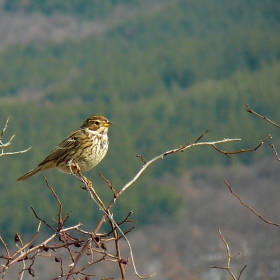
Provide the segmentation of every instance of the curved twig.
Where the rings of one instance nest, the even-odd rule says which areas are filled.
[[[251,207],[244,202],[240,197],[240,196],[235,193],[232,189],[230,185],[227,181],[224,181],[227,186],[232,194],[236,197],[237,197],[241,204],[243,205],[247,208],[262,220],[266,223],[272,225],[279,227],[280,227],[280,224],[272,222],[264,218],[257,212]]]

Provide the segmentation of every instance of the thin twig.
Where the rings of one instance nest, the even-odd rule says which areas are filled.
[[[210,130],[208,129],[194,142],[196,143],[200,141],[200,139],[204,137]]]
[[[136,182],[136,181],[145,170],[152,164],[156,161],[164,158],[165,156],[179,152],[183,152],[190,148],[200,146],[211,146],[222,143],[230,142],[241,141],[241,139],[224,139],[222,140],[211,142],[189,143],[184,146],[165,152],[146,162],[146,163],[138,172],[131,181],[130,181],[117,193],[117,197],[119,196],[128,188],[133,184]],[[200,136],[199,140],[201,138]]]
[[[277,151],[273,143],[271,143],[270,146],[274,151],[275,155],[277,160],[280,161],[280,159],[278,155]]]
[[[260,118],[265,120],[278,128],[280,128],[280,125],[274,122],[266,117],[259,114],[254,111],[250,108],[248,104],[246,104],[247,110],[248,112],[253,114]],[[280,160],[280,159],[277,152],[275,147],[273,143],[272,144],[271,142],[270,147],[272,147],[276,156],[276,158],[279,162]]]
[[[100,173],[99,172],[100,177],[105,181],[113,193],[115,198],[116,194],[116,192],[114,188],[113,187],[112,182],[111,182],[107,179]]]
[[[2,138],[5,132],[8,127],[8,123],[10,119],[10,116],[9,116],[6,121],[5,125],[1,133],[0,134],[0,140]]]
[[[219,235],[226,247],[227,257],[227,266],[220,266],[214,265],[209,267],[211,268],[215,268],[223,270],[227,270],[231,276],[234,280],[240,280],[241,275],[244,270],[245,269],[247,265],[244,266],[240,272],[238,278],[236,278],[231,269],[230,263],[232,258],[240,254],[242,252],[236,253],[238,254],[231,255],[230,250],[228,243],[222,234],[222,233],[219,227],[218,232],[219,230]]]
[[[145,165],[147,162],[147,160],[143,157],[145,156],[140,155],[136,155],[136,157],[140,158]]]
[[[44,223],[44,224],[55,232],[57,231],[51,226],[43,219],[39,217],[32,206],[31,205],[31,209],[37,219]]]
[[[25,252],[25,248],[23,248],[24,246],[23,242],[21,238],[20,234],[17,233],[15,237],[17,243],[19,241],[21,245],[21,247],[17,244],[15,245],[19,248],[21,252],[21,254],[24,254]],[[26,263],[24,258],[22,262],[23,263],[23,267],[21,271],[20,270],[18,279],[21,280],[23,279],[25,270],[26,270]]]
[[[266,117],[259,114],[254,111],[250,108],[248,104],[246,104],[247,110],[247,112],[251,113],[262,119],[263,119],[275,126],[279,128],[280,128],[280,125],[274,122]]]
[[[237,280],[240,280],[241,278],[241,276],[244,270],[246,269],[247,265],[244,265],[244,266],[241,270],[238,276]]]
[[[25,253],[13,259],[3,267],[0,269],[0,273],[2,272],[14,264],[21,261],[26,258],[28,254],[32,253],[37,252],[44,249],[47,245],[49,243],[57,236],[57,233],[55,233],[43,242],[42,243],[27,250],[26,251]],[[60,233],[62,233],[67,232],[71,230],[77,229],[83,224],[77,224],[77,225],[61,229]]]
[[[4,240],[0,234],[0,239],[3,244],[7,254],[9,260],[11,258],[10,253],[8,249],[8,247],[6,243],[5,244]]]
[[[62,209],[63,207],[61,202],[58,196],[54,190],[50,185],[48,181],[48,180],[45,175],[43,175],[44,179],[46,183],[46,184],[51,191],[54,196],[56,200],[59,205],[59,209],[58,216],[59,221],[57,222],[58,226],[58,231],[63,227],[68,218],[69,218],[70,214],[69,212],[66,214],[64,218],[62,218]]]
[[[261,140],[260,144],[259,144],[254,148],[245,149],[241,149],[236,151],[224,151],[219,148],[214,144],[212,145],[213,147],[214,148],[221,153],[226,155],[228,156],[230,154],[238,154],[248,152],[254,152],[263,145],[266,140],[267,142],[267,140],[272,138],[273,137],[269,134],[265,139]]]
[[[5,148],[11,145],[12,143],[13,138],[14,140],[15,135],[12,135],[9,141],[5,143],[3,143],[3,138],[6,131],[8,127],[8,123],[10,118],[9,116],[8,118],[3,129],[0,133],[0,148],[1,150],[0,157],[5,156],[13,155],[17,154],[21,154],[26,152],[30,150],[31,148],[31,147],[25,150],[18,151],[12,152],[4,152],[4,148]]]
[[[27,247],[31,245],[38,236],[41,226],[42,222],[40,221],[36,232],[34,236],[33,235],[32,239],[26,244],[24,246],[22,242],[22,248],[21,248],[11,257],[12,259],[21,252],[23,252]]]
[[[5,156],[13,155],[25,153],[31,149],[31,147],[25,150],[18,151],[12,152],[5,152],[4,153],[3,148],[0,155],[0,157]]]
[[[251,207],[244,202],[243,201],[240,197],[240,196],[235,193],[232,189],[232,188],[228,182],[226,181],[224,181],[227,186],[232,194],[236,197],[237,197],[241,204],[245,206],[247,208],[262,220],[266,223],[272,225],[279,227],[280,227],[280,224],[269,221],[261,216],[258,212],[257,212]]]

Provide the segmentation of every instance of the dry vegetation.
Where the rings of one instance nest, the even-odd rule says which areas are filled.
[[[240,203],[230,192],[224,182],[225,178],[241,197],[264,217],[272,221],[279,221],[279,197],[278,184],[280,175],[278,171],[279,165],[271,156],[250,166],[239,165],[228,167],[204,168],[197,168],[185,174],[180,178],[166,178],[166,184],[171,179],[187,198],[187,211],[181,215],[179,220],[171,221],[162,216],[156,225],[136,229],[128,235],[133,251],[138,271],[147,275],[157,272],[159,274],[153,279],[193,279],[197,280],[212,279],[223,279],[228,272],[209,268],[214,265],[223,266],[228,262],[225,247],[219,236],[218,227],[229,244],[232,255],[242,251],[242,253],[231,260],[231,269],[236,276],[246,264],[241,280],[250,277],[254,279],[279,279],[280,240],[278,236],[278,229],[265,223],[245,208]],[[60,272],[60,266],[53,258],[38,259],[33,267],[36,278],[40,275],[45,279],[54,279]],[[118,268],[114,262],[103,262],[90,269],[96,276],[91,279],[114,276],[114,279],[120,279]],[[19,272],[22,268],[22,263],[17,263],[6,276],[13,275],[10,279],[16,279]],[[67,257],[68,253],[65,249],[58,253],[52,252],[56,257],[61,255],[66,265],[71,263]],[[127,279],[139,279],[134,274],[130,260],[127,269]],[[122,254],[126,259],[129,253],[124,241],[121,241]],[[114,244],[107,244],[108,252],[114,250]],[[80,264],[80,268],[88,263],[85,257]],[[43,236],[47,231],[44,227],[40,231]],[[26,243],[30,239],[22,237]],[[42,241],[44,236],[39,237],[38,241]],[[29,280],[33,277],[24,276]],[[13,250],[17,249],[12,245]]]
[[[48,187],[57,200],[58,213],[54,223],[43,219],[31,208],[39,222],[37,233],[29,240],[17,233],[14,238],[17,249],[9,244],[1,237],[3,249],[2,254],[1,279],[16,278],[23,279],[24,274],[49,279],[89,279],[93,277],[97,279],[127,279],[157,277],[165,279],[223,279],[226,272],[231,279],[245,279],[253,276],[254,279],[279,279],[279,241],[277,229],[280,225],[275,222],[279,217],[279,204],[277,183],[279,180],[278,163],[269,157],[250,166],[238,166],[209,168],[198,168],[179,178],[165,178],[165,183],[172,180],[187,198],[187,210],[176,223],[159,216],[158,224],[135,232],[130,212],[121,222],[115,222],[113,214],[114,204],[118,202],[118,198],[127,190],[152,163],[169,155],[180,152],[196,146],[209,145],[226,155],[257,150],[264,142],[253,149],[232,152],[219,150],[216,144],[234,141],[239,139],[228,139],[212,142],[201,142],[204,134],[194,142],[166,152],[148,161],[143,156],[138,155],[144,165],[134,177],[120,191],[116,191],[110,181],[101,176],[108,186],[108,191],[112,191],[112,200],[107,206],[92,187],[90,182],[81,174],[72,174],[84,184],[84,188],[89,194],[100,210],[100,219],[92,231],[85,231],[82,224],[66,226],[66,221],[71,218],[71,213],[63,213],[63,205],[45,177]],[[265,117],[258,116],[276,125]],[[249,112],[258,115],[248,107]],[[101,229],[107,220],[107,227]],[[144,271],[144,277],[138,271]],[[277,155],[276,148],[272,146]],[[51,232],[48,236],[48,228]]]
[[[253,108],[277,118],[277,108],[279,93],[279,38],[278,34],[279,8],[275,1],[256,1],[249,4],[243,1],[218,3],[214,1],[204,1],[202,6],[197,1],[141,0],[142,7],[118,6],[103,17],[91,19],[75,13],[70,14],[29,12],[21,6],[13,11],[3,12],[5,0],[0,0],[1,100],[3,129],[0,133],[1,191],[2,234],[9,234],[0,238],[0,279],[137,279],[155,274],[154,279],[198,280],[253,279],[280,280],[279,197],[279,163],[277,131],[279,125],[247,107],[247,119],[242,116],[241,103],[250,102]],[[58,178],[45,183],[43,193],[40,178],[21,196],[12,179],[21,168],[16,161],[7,165],[7,158],[26,158],[25,165],[36,159],[36,151],[30,158],[20,155],[35,140],[41,144],[54,131],[46,123],[53,122],[57,133],[68,127],[70,103],[73,123],[82,110],[108,110],[132,137],[123,139],[123,131],[113,134],[115,143],[104,170],[115,169],[108,175],[116,185],[102,177],[100,181],[111,196],[105,203],[83,176],[79,177],[86,191],[71,187],[70,205],[55,193],[67,189],[67,176],[58,182]],[[181,161],[170,165],[169,175],[164,170],[149,169],[147,182],[170,190],[173,185],[187,202],[182,214],[165,216],[160,212],[165,204],[157,205],[158,214],[141,210],[151,209],[138,197],[144,188],[132,184],[154,161],[177,152],[180,159],[187,158],[195,168],[175,174],[183,165]],[[242,136],[251,149],[232,151],[227,150],[229,139],[202,143],[202,139],[180,146],[149,161],[145,158],[164,151],[174,142],[170,135],[176,135],[176,141],[192,141],[209,125],[214,138]],[[122,206],[120,196],[128,201],[140,201],[141,223],[133,222],[134,216],[129,212],[116,213],[116,206]],[[242,158],[233,154],[255,152],[256,158],[250,157],[250,165],[238,164],[227,166],[227,157]],[[90,213],[89,208],[100,214],[99,221],[88,219],[84,225],[76,224],[77,209]],[[137,175],[127,163],[134,155],[128,148],[146,153],[134,161],[143,166]],[[38,228],[34,228],[32,237],[29,232],[31,220],[22,218],[32,206],[24,201],[27,196],[34,204],[32,220],[38,222]],[[4,123],[8,114],[14,115],[12,119],[17,136],[15,140],[6,133],[8,122]],[[118,191],[116,180],[125,172],[134,179]],[[198,148],[194,157],[184,150],[201,145],[213,146],[212,153]],[[49,198],[55,197],[56,215],[48,214]],[[155,204],[162,200],[161,192],[155,191],[148,199]],[[90,193],[93,207],[86,208],[81,197],[88,197]],[[210,168],[201,167],[204,157],[215,166]],[[154,223],[145,223],[146,212],[153,216]],[[20,229],[12,241],[12,225]],[[33,133],[45,126],[39,138]],[[272,124],[276,130],[263,131]],[[59,116],[65,119],[60,123],[55,123]],[[270,139],[267,133],[273,133],[273,145]],[[127,192],[127,187],[134,191],[139,189],[138,193]],[[216,161],[216,154],[226,161]],[[164,123],[163,129],[153,123]],[[74,211],[67,213],[64,209],[72,209],[73,204]],[[175,200],[168,195],[170,205]],[[118,223],[115,219],[117,215],[122,217]],[[92,94],[93,86],[96,90],[96,96]],[[19,151],[15,147],[20,139]],[[254,126],[261,121],[264,126]],[[31,2],[17,0],[23,4]],[[171,128],[173,133],[166,133]]]

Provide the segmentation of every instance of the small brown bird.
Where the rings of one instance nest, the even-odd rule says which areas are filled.
[[[70,135],[55,148],[38,166],[17,179],[17,181],[23,181],[37,173],[44,170],[55,168],[65,173],[70,173],[69,164],[72,166],[78,166],[81,172],[88,171],[98,164],[105,156],[108,150],[109,142],[107,133],[109,129],[107,128],[113,124],[106,117],[99,115],[93,115],[84,122],[81,127]]]

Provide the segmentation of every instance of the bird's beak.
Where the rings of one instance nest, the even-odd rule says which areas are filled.
[[[112,125],[113,123],[109,121],[107,121],[104,125],[104,127],[108,127]]]

